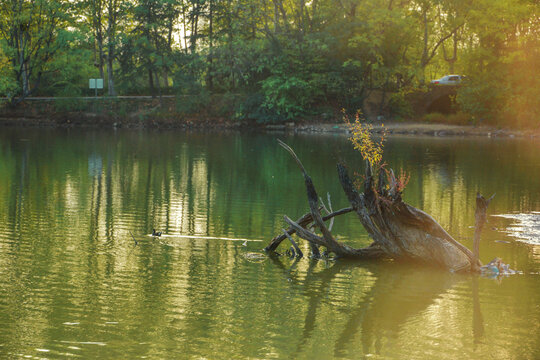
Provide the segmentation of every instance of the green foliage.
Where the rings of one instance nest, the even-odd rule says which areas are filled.
[[[177,58],[177,62],[179,66],[178,70],[174,74],[174,81],[173,79],[175,93],[177,97],[176,108],[180,113],[191,114],[201,111],[208,106],[210,99],[210,92],[205,87],[202,81],[204,68],[203,58],[197,55],[190,55],[178,54]]]
[[[49,71],[50,62],[65,45],[66,41],[62,38],[73,19],[69,10],[71,3],[65,0],[39,0],[30,2],[22,1],[16,1],[4,4],[0,8],[0,44],[2,53],[9,61],[13,73],[18,84],[17,89],[23,97],[31,94],[40,82],[43,74]],[[12,90],[14,85],[8,85]]]
[[[540,103],[540,79],[535,74],[540,70],[540,42],[538,24],[531,18],[531,14],[538,13],[540,5],[533,2],[510,0],[493,3],[484,0],[473,3],[470,13],[471,27],[470,31],[478,36],[478,42],[464,51],[464,66],[469,77],[468,83],[459,90],[457,100],[461,108],[473,116],[476,123],[492,123],[505,126],[522,127],[539,127],[539,122],[536,113]]]
[[[235,109],[233,117],[236,120],[243,120],[254,121],[258,123],[264,123],[281,122],[285,121],[285,118],[281,117],[270,111],[265,107],[263,105],[265,98],[263,94],[258,92],[253,94],[248,94],[244,99]]]
[[[398,119],[409,119],[413,117],[413,110],[410,102],[407,98],[408,91],[404,89],[397,92],[392,93],[389,97],[388,104],[388,110],[392,116]]]
[[[15,75],[7,59],[0,49],[0,96],[10,98],[20,91]]]
[[[94,104],[94,102],[83,99],[66,97],[62,98],[55,99],[53,105],[56,112],[81,112],[92,111],[98,112],[101,108],[100,104]],[[99,109],[97,108],[99,105]]]
[[[264,95],[264,99],[262,106],[269,110],[274,112],[281,118],[289,120],[294,119],[303,115],[307,112],[307,107],[311,101],[311,88],[307,82],[302,79],[292,76],[288,77],[272,76],[265,79],[262,83],[262,91]]]
[[[0,95],[18,95],[80,96],[88,94],[88,78],[104,77],[109,95],[178,95],[177,108],[181,113],[207,113],[210,109],[220,117],[232,113],[235,119],[265,123],[297,120],[344,107],[350,112],[358,109],[371,110],[363,105],[371,94],[384,93],[389,114],[397,119],[414,117],[407,91],[425,87],[428,80],[452,73],[468,75],[469,81],[458,90],[457,104],[478,122],[484,121],[503,125],[538,126],[540,76],[530,75],[539,73],[540,41],[537,16],[540,6],[537,2],[526,0],[433,1],[397,2],[383,0],[343,1],[337,6],[334,0],[254,2],[250,0],[160,0],[24,1],[16,0],[0,6]],[[215,94],[234,94],[235,101],[226,104],[215,100]],[[223,104],[223,108],[215,112],[217,104]]]
[[[90,51],[81,46],[86,40],[83,34],[77,31],[68,31],[61,29],[58,33],[57,41],[59,48],[55,56],[47,65],[47,71],[41,75],[42,86],[34,91],[34,95],[43,95],[63,97],[85,96],[94,95],[93,90],[88,90],[88,79],[100,77],[95,67],[87,61],[92,55]],[[99,90],[101,95],[103,90]]]
[[[480,123],[484,123],[491,119],[496,118],[498,113],[501,111],[504,103],[504,75],[500,74],[492,74],[486,73],[481,74],[477,77],[468,81],[468,86],[464,87],[459,90],[457,100],[463,110],[469,113]]]

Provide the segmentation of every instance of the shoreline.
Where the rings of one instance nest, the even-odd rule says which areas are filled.
[[[490,126],[457,125],[434,123],[406,122],[390,122],[384,125],[384,129],[387,135],[411,136],[414,137],[422,136],[441,137],[481,137],[522,138],[540,138],[540,130],[522,130],[498,128]],[[348,129],[346,124],[323,124],[301,124],[293,126],[283,125],[270,125],[265,128],[272,130],[291,131],[301,133],[348,133]],[[383,124],[373,124],[373,132],[379,134],[383,133]]]
[[[346,123],[330,122],[303,122],[297,123],[291,122],[284,124],[256,124],[243,122],[227,121],[223,119],[208,118],[204,119],[185,119],[157,118],[121,120],[117,120],[106,117],[101,118],[97,116],[90,118],[86,116],[70,118],[69,114],[65,114],[61,117],[0,117],[0,128],[56,128],[141,129],[166,130],[170,129],[187,130],[243,131],[247,132],[252,131],[311,134],[340,134],[347,135],[349,132]],[[441,137],[477,137],[528,138],[536,139],[540,137],[540,129],[532,130],[523,130],[500,128],[489,126],[456,125],[437,123],[405,122],[389,122],[384,125],[385,132],[391,136],[395,135],[416,137],[420,136]],[[382,134],[383,124],[373,124],[373,133]]]
[[[160,98],[134,97],[100,98],[97,103],[91,98],[74,99],[68,98],[40,98],[32,99],[13,108],[0,105],[0,127],[64,128],[141,129],[177,129],[181,130],[263,132],[280,132],[310,134],[348,134],[348,128],[337,113],[329,114],[324,118],[274,124],[260,124],[253,121],[238,121],[229,119],[228,112],[223,112],[223,99],[216,98],[215,104],[195,113],[182,113],[177,107],[177,98],[171,96]],[[528,129],[499,128],[488,125],[457,125],[414,121],[400,122],[391,119],[384,124],[384,129],[388,135],[446,137],[489,137],[526,138],[540,138],[540,128]],[[382,123],[371,122],[374,133],[382,134],[383,130]]]

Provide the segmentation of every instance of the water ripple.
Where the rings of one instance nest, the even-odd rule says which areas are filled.
[[[540,212],[533,211],[528,213],[510,214],[505,214],[491,215],[498,217],[515,220],[515,221],[503,231],[509,235],[516,238],[519,241],[534,245],[540,245]]]

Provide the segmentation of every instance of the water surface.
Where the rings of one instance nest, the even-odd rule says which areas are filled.
[[[308,210],[302,178],[290,156],[275,143],[280,137],[296,149],[324,199],[329,192],[334,210],[347,206],[336,176],[335,164],[338,159],[361,172],[362,162],[342,135],[306,136],[259,134],[126,131],[2,129],[0,133],[0,358],[206,358],[395,359],[532,359],[540,357],[540,248],[536,237],[540,204],[540,144],[524,140],[466,138],[390,138],[385,150],[389,166],[405,169],[411,178],[404,195],[406,201],[432,214],[457,239],[470,247],[474,222],[474,201],[477,190],[486,195],[497,194],[488,211],[492,216],[481,240],[481,258],[485,263],[497,255],[523,274],[501,279],[487,279],[408,264],[365,262],[294,260],[283,257],[271,258],[258,256],[265,243],[284,228],[283,215],[297,218]],[[352,213],[336,219],[333,233],[354,246],[367,246],[370,240]],[[155,228],[167,235],[157,239],[147,236]],[[517,219],[532,220],[533,226],[515,224]],[[516,233],[516,225],[526,229]]]

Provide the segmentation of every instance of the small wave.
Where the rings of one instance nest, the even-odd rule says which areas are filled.
[[[108,345],[104,342],[96,341],[71,341],[61,340],[60,343],[70,344],[87,345],[91,345],[104,346]]]
[[[247,261],[254,262],[262,262],[266,260],[268,256],[262,253],[250,252],[247,253],[245,253],[244,256],[245,257]]]
[[[238,241],[257,242],[261,242],[264,240],[258,239],[250,239],[240,238],[222,237],[208,236],[194,235],[190,235],[164,234],[159,237],[166,238],[184,238],[195,239],[216,240]],[[151,233],[146,236],[153,237]]]
[[[536,211],[527,213],[509,214],[504,214],[492,215],[492,216],[505,218],[515,220],[515,221],[502,231],[506,232],[509,235],[516,238],[519,241],[534,245],[540,245],[540,212]]]

